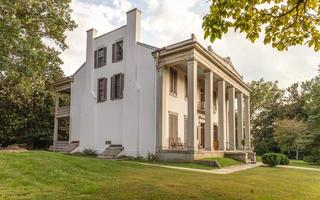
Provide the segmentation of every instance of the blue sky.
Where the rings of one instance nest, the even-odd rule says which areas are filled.
[[[96,28],[99,35],[126,24],[126,11],[136,7],[142,11],[141,34],[141,40],[145,43],[160,47],[186,39],[190,37],[193,32],[197,38],[204,46],[211,45],[216,53],[224,57],[229,56],[237,70],[244,76],[245,81],[256,80],[262,78],[273,81],[278,79],[280,87],[286,87],[295,82],[309,79],[313,77],[317,74],[317,67],[320,62],[320,52],[316,53],[311,49],[305,46],[291,47],[287,52],[279,52],[269,46],[264,45],[261,38],[253,44],[247,40],[243,34],[235,33],[231,31],[220,40],[215,41],[213,44],[203,39],[203,33],[201,29],[202,18],[208,11],[209,5],[207,0],[136,0],[132,1],[128,0],[73,0],[71,4],[73,11],[73,18],[78,24],[78,28],[72,32],[67,32],[67,42],[70,48],[62,53],[61,57],[64,62],[62,68],[66,75],[71,75],[85,60],[86,29]]]

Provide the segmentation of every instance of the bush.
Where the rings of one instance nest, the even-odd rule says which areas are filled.
[[[280,161],[280,163],[278,164],[283,165],[288,165],[290,161],[289,162],[289,158],[284,154],[280,154],[280,153],[276,155],[279,157]]]
[[[155,155],[156,154],[153,154],[149,152],[148,151],[147,160],[153,162],[157,160],[157,159]]]
[[[271,167],[273,167],[280,164],[280,159],[278,155],[274,153],[267,153],[263,155],[261,160],[262,160],[263,163]]]
[[[82,153],[87,156],[92,156],[96,157],[97,155],[97,151],[89,148],[90,149],[84,149]]]

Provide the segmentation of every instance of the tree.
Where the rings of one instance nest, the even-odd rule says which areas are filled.
[[[283,111],[282,100],[285,91],[280,89],[277,82],[263,81],[265,80],[261,79],[257,81],[252,81],[248,84],[251,90],[250,97],[250,105],[253,142],[254,148],[258,155],[261,155],[268,152],[275,152],[280,151],[273,137],[273,124],[276,119],[280,118],[283,114],[282,109]]]
[[[5,0],[0,3],[0,69],[0,143],[4,144],[15,143],[27,143],[31,146],[45,146],[50,143],[52,137],[54,110],[54,93],[53,82],[62,77],[63,73],[59,66],[62,62],[59,56],[60,52],[67,48],[65,41],[66,37],[64,34],[67,30],[71,31],[77,26],[71,18],[70,0],[53,1],[49,0],[35,1],[16,0],[16,1]]]
[[[304,98],[305,103],[304,107],[306,111],[308,114],[308,122],[310,127],[309,129],[310,133],[308,134],[304,143],[305,155],[304,160],[308,161],[309,162],[316,163],[320,164],[320,77],[318,74],[318,76],[309,81],[305,82],[302,87],[305,93],[303,98]]]
[[[288,156],[289,155],[294,151],[296,156],[295,156],[298,161],[299,157],[299,151],[302,149],[303,139],[307,132],[307,124],[302,121],[301,121],[294,119],[283,119],[275,122],[274,131],[274,138],[283,153],[287,152]]]
[[[236,31],[244,32],[246,34],[246,38],[253,42],[263,34],[264,38],[264,44],[272,44],[273,47],[281,51],[283,50],[287,50],[289,46],[308,44],[309,47],[313,47],[316,52],[320,49],[320,31],[319,27],[320,19],[320,4],[319,0],[290,0],[286,1],[282,0],[263,0],[259,1],[233,0],[211,0],[210,13],[204,16],[202,25],[204,32],[204,37],[207,38],[209,37],[211,42],[221,38],[223,34],[228,32],[232,28]]]

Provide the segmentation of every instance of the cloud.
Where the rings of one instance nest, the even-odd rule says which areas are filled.
[[[201,28],[202,18],[208,11],[209,7],[209,1],[205,0],[164,0],[160,1],[156,0],[138,0],[134,1],[124,0],[113,0],[108,1],[96,0],[92,1],[74,0],[71,5],[73,11],[73,18],[78,24],[78,28],[74,31],[67,34],[67,42],[70,47],[67,51],[63,52],[62,57],[64,64],[62,68],[68,76],[72,74],[85,60],[86,29],[96,28],[99,35],[126,24],[126,12],[132,8],[137,7],[142,11],[141,33],[143,42],[160,47],[164,46],[190,38],[192,32],[204,46],[210,45],[209,41],[203,39],[203,32]],[[306,80],[311,78],[317,74],[317,66],[320,62],[319,58],[319,54],[308,48],[303,46],[290,48],[288,52],[279,52],[269,46],[264,45],[260,39],[253,44],[245,39],[244,35],[231,31],[221,39],[212,44],[214,51],[224,57],[230,56],[236,68],[244,77],[245,81],[255,80],[263,77],[265,80],[279,80],[280,87],[286,87],[294,82]]]

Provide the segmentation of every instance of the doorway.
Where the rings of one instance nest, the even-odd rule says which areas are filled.
[[[200,144],[201,148],[204,148],[205,144],[205,133],[204,135],[205,131],[205,123],[200,123]]]

